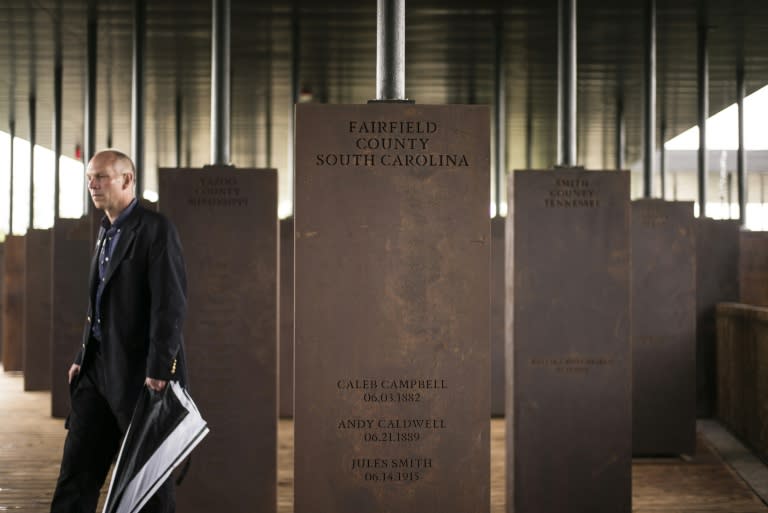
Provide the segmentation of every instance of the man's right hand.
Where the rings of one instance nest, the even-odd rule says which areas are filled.
[[[68,383],[71,384],[75,376],[79,374],[80,370],[80,365],[74,364],[72,364],[68,372]]]

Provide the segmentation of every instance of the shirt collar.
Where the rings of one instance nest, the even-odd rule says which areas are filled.
[[[101,220],[101,226],[106,230],[113,228],[119,229],[121,225],[125,222],[126,218],[130,215],[138,203],[137,198],[133,198],[133,200],[129,204],[118,216],[115,220],[114,223],[110,223],[109,218],[105,215]]]

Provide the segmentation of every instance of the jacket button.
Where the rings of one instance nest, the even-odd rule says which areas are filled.
[[[90,324],[91,321],[91,317],[89,316],[87,316],[87,320]]]

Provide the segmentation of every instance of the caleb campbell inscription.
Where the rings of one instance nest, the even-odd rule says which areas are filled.
[[[315,155],[315,165],[319,167],[325,166],[386,167],[441,167],[445,168],[470,167],[466,153],[436,153],[431,151],[430,146],[431,137],[439,133],[439,124],[433,121],[371,121],[349,120],[346,125],[349,136],[354,148],[353,152],[345,153],[319,153]]]

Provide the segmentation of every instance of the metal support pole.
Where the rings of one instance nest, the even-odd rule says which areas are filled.
[[[623,89],[618,91],[617,95],[616,114],[615,143],[615,167],[617,170],[621,170],[625,168],[626,143],[626,131],[625,114],[623,94]]]
[[[182,151],[183,103],[183,97],[180,89],[177,86],[175,102],[175,168],[181,168]]]
[[[8,103],[9,141],[9,177],[10,181],[9,188],[9,234],[13,234],[14,181],[14,148],[16,109],[16,82],[17,78],[16,59],[16,43],[15,24],[12,16],[9,16],[7,29],[9,45],[9,92]]]
[[[107,129],[106,146],[110,149],[113,145],[114,112],[113,105],[113,78],[114,72],[113,65],[114,61],[113,42],[113,38],[107,38],[107,60],[106,87],[106,121]],[[112,30],[111,24],[111,20],[107,30]]]
[[[54,105],[53,128],[54,175],[54,219],[60,219],[60,161],[62,153],[62,93],[63,71],[60,58],[54,68]]]
[[[575,166],[577,153],[576,126],[577,103],[576,72],[577,68],[576,35],[576,0],[559,0],[558,5],[558,129],[558,164],[562,166]]]
[[[134,0],[132,79],[131,124],[131,145],[136,172],[136,196],[142,199],[144,190],[144,177],[145,171],[144,166],[145,142],[144,138],[145,128],[145,51],[146,29],[146,0]]]
[[[86,76],[84,126],[83,159],[86,166],[95,152],[95,140],[97,97],[97,88],[96,84],[97,68],[98,18],[97,0],[88,0],[87,9],[87,23],[86,46],[87,59]],[[86,215],[90,212],[92,207],[87,188],[87,183],[82,189],[83,197],[83,210]]]
[[[498,12],[496,17],[495,36],[495,58],[494,97],[495,101],[494,122],[494,142],[495,146],[494,161],[494,187],[495,215],[499,217],[500,213],[502,183],[502,176],[506,171],[506,143],[505,131],[506,126],[505,69],[503,12]]]
[[[57,0],[57,14],[54,23],[54,94],[53,117],[53,132],[52,137],[54,157],[54,221],[56,222],[60,217],[60,161],[62,150],[62,104],[63,82],[62,49],[62,0]]]
[[[31,90],[29,98],[29,132],[30,152],[29,157],[30,161],[29,192],[29,215],[28,226],[30,229],[34,228],[34,208],[35,188],[34,184],[35,176],[35,156],[36,134],[36,96],[34,90],[34,86],[31,85]]]
[[[698,30],[697,61],[698,118],[699,134],[698,165],[698,189],[699,217],[706,217],[707,185],[708,161],[707,156],[706,129],[709,107],[708,59],[707,42],[707,36],[708,28],[705,24],[704,20],[700,20]]]
[[[377,100],[405,100],[405,0],[377,0],[377,51],[376,96]]]
[[[660,180],[660,195],[661,199],[666,199],[666,153],[665,144],[667,127],[666,126],[666,120],[662,119],[660,126],[660,137],[661,141],[660,146],[660,160],[659,164]]]
[[[9,201],[9,234],[13,235],[13,224],[14,202],[14,143],[16,126],[15,119],[11,118],[9,121],[10,140],[9,161],[10,180]]]
[[[29,40],[29,94],[28,99],[29,133],[29,214],[28,225],[29,229],[34,228],[34,214],[35,208],[34,204],[35,192],[35,150],[37,130],[36,123],[36,114],[37,100],[36,96],[37,78],[36,68],[37,60],[37,45],[35,19],[35,11],[32,7],[28,5],[28,18],[29,26],[28,30]]]
[[[740,61],[737,71],[737,94],[738,116],[738,140],[737,163],[737,196],[739,208],[739,220],[742,227],[746,226],[747,188],[747,180],[745,162],[744,133],[744,107],[745,87],[744,64]]]
[[[298,9],[294,4],[291,17],[291,114],[289,118],[290,135],[289,140],[290,145],[288,155],[289,169],[291,173],[291,183],[295,185],[295,156],[294,152],[296,136],[295,131],[295,105],[299,102],[300,88],[301,39],[300,24],[300,18]],[[292,201],[291,214],[293,215],[295,208]]]
[[[97,93],[97,49],[98,37],[97,0],[88,0],[87,11],[87,60],[86,83],[84,152],[85,162],[89,162],[95,152]]]
[[[213,0],[212,25],[212,76],[211,91],[212,95],[211,114],[211,151],[212,165],[228,165],[230,161],[230,114],[231,110],[230,97],[230,37],[231,15],[230,0]]]
[[[645,13],[645,35],[644,76],[644,106],[643,169],[643,198],[652,198],[652,183],[654,171],[655,133],[656,89],[656,9],[655,0],[646,0]]]
[[[272,168],[272,137],[273,113],[272,108],[273,90],[272,86],[273,74],[273,46],[272,39],[273,35],[272,24],[272,15],[270,14],[266,21],[267,25],[266,36],[267,39],[266,44],[267,51],[266,68],[266,94],[264,95],[265,107],[265,160],[267,168]]]
[[[526,169],[532,169],[533,165],[533,111],[532,101],[528,100],[526,107],[525,144],[525,161]]]
[[[291,27],[292,25],[292,33],[291,56],[292,54],[291,69],[292,105],[299,102],[300,88],[300,69],[301,49],[300,44],[301,40],[299,14],[295,6],[292,13]],[[294,119],[292,115],[290,119]]]

